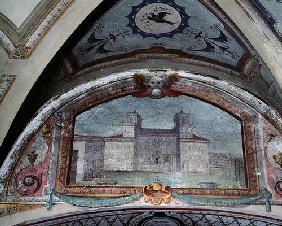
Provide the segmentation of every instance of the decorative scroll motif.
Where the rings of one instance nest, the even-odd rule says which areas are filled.
[[[268,188],[272,193],[273,194],[273,198],[272,199],[276,201],[282,199],[282,188],[281,190],[282,182],[282,177],[281,173],[282,173],[280,166],[275,161],[275,157],[280,151],[282,147],[282,140],[281,138],[282,134],[275,127],[265,120],[262,120],[263,128],[262,126],[265,154],[264,152],[265,164],[266,176]]]
[[[27,168],[22,169],[17,175],[16,179],[17,185],[17,192],[21,194],[22,195],[31,195],[37,192],[40,187],[41,187],[42,181],[42,176],[44,172],[44,169],[36,167],[33,166],[33,163],[31,163],[31,166]]]
[[[144,196],[144,200],[145,202],[149,202],[155,205],[159,205],[160,204],[163,202],[167,204],[168,203],[171,201],[172,193],[171,187],[163,185],[157,182],[154,182],[153,184],[145,186],[143,190]]]
[[[156,0],[152,1],[146,0],[141,2],[136,0],[133,1],[125,0],[119,2],[100,19],[93,26],[90,30],[73,49],[73,53],[77,57],[80,66],[103,58],[120,54],[125,54],[137,50],[141,50],[153,48],[174,49],[179,49],[182,53],[196,55],[209,58],[228,65],[235,67],[245,52],[241,45],[228,32],[223,24],[203,5],[198,1],[195,0],[187,2],[183,1],[164,1]],[[132,5],[132,9],[130,9],[129,5]]]
[[[148,226],[152,225],[157,226],[167,226],[165,225],[174,226],[188,226],[192,225],[199,226],[213,225],[230,226],[241,226],[245,225],[254,226],[258,225],[271,226],[280,226],[282,222],[278,219],[254,215],[249,215],[242,213],[238,213],[219,210],[214,211],[206,209],[171,208],[129,208],[131,209],[122,208],[113,210],[86,211],[78,213],[70,214],[63,216],[41,219],[37,221],[27,222],[20,225],[39,226],[43,226],[60,225],[64,226],[73,225],[84,225],[107,226],[115,225],[116,226],[134,226],[138,225],[143,226]]]
[[[0,217],[8,215],[10,215],[14,214],[18,212],[26,211],[34,209],[43,207],[45,205],[39,204],[31,204],[13,203],[0,203]]]
[[[278,174],[276,178],[276,181],[274,186],[275,190],[278,195],[282,196],[282,172],[278,173]]]
[[[280,167],[282,170],[282,139],[280,138],[274,138],[269,142],[268,147],[269,159],[273,166]]]
[[[4,100],[5,96],[8,92],[12,85],[15,80],[15,76],[12,75],[8,75],[0,74],[0,105],[3,100]]]
[[[52,129],[51,124],[47,123],[42,127],[41,131],[36,134],[34,139],[27,147],[27,151],[25,156],[22,160],[18,167],[19,168],[16,173],[14,180],[15,180],[15,185],[17,193],[23,196],[29,196],[42,195],[43,191],[43,187],[47,184],[48,171],[50,158],[50,138],[52,138],[51,133]],[[48,132],[47,134],[46,128],[48,128]]]
[[[26,34],[21,34],[16,28],[12,27],[15,33],[15,36],[18,36],[22,38],[14,38],[9,36],[4,30],[0,32],[0,44],[4,49],[7,53],[9,58],[15,59],[22,58],[28,58],[38,44],[42,38],[52,26],[64,12],[67,8],[72,2],[74,0],[60,0],[56,5],[51,3],[52,7],[44,19],[39,18],[39,21],[32,21],[30,27],[26,28],[27,32]],[[6,29],[11,30],[8,25]],[[46,11],[46,8],[42,9]],[[10,24],[7,21],[6,24]]]
[[[276,164],[277,164],[281,167],[279,168],[282,168],[282,152],[279,151],[277,154],[273,155],[273,158]]]

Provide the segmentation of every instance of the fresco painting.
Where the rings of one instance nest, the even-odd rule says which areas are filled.
[[[140,98],[128,96],[113,100],[96,106],[76,116],[75,122],[70,175],[70,184],[74,184],[98,186],[143,186],[157,181],[175,188],[246,188],[241,122],[230,114],[212,105],[194,98],[182,95],[178,97],[167,97],[159,99],[153,99],[148,97]]]

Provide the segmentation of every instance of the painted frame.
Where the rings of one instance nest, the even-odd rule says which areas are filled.
[[[59,156],[59,160],[55,191],[68,195],[95,197],[118,197],[135,194],[142,192],[143,186],[101,186],[69,184],[71,156],[74,131],[74,125],[76,116],[81,113],[99,104],[103,103],[128,95],[135,95],[140,91],[136,85],[121,84],[117,87],[100,88],[92,93],[85,96],[85,98],[80,103],[71,103],[60,112],[63,114],[61,133]],[[242,136],[244,155],[246,182],[246,188],[238,189],[234,188],[230,189],[183,188],[172,188],[173,192],[199,196],[224,197],[243,197],[256,195],[260,193],[257,170],[256,140],[255,139],[255,119],[252,113],[238,107],[218,93],[213,92],[205,87],[195,87],[188,85],[177,83],[171,87],[169,91],[173,93],[190,96],[202,100],[222,109],[241,121],[242,131]]]

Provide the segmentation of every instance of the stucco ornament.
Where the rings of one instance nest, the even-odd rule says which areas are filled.
[[[155,205],[158,205],[164,202],[165,203],[169,203],[171,200],[172,195],[172,191],[170,187],[168,186],[162,185],[161,183],[155,182],[150,185],[145,186],[143,190],[144,196],[144,200],[145,202],[149,202]]]
[[[282,170],[282,139],[280,138],[274,138],[274,139],[270,141],[268,145],[269,159],[272,164],[276,167],[280,167]]]
[[[143,91],[141,93],[137,93],[136,96],[142,97],[143,96],[149,96],[156,99],[161,98],[167,96],[177,96],[177,93],[173,93],[169,91],[169,88],[174,84],[180,79],[179,74],[175,73],[170,74],[165,71],[155,71],[153,76],[148,76],[148,74],[144,73],[145,74],[140,74],[138,73],[134,74],[134,81],[138,88]]]

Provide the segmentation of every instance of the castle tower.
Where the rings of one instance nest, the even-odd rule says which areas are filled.
[[[181,111],[175,114],[174,119],[175,128],[176,130],[179,134],[180,138],[191,138],[192,136],[192,129],[191,124],[192,126],[190,119],[190,114],[185,112],[182,109]]]
[[[135,111],[127,113],[127,118],[125,122],[123,124],[123,137],[134,137],[137,128],[141,128],[142,119],[139,113]]]

